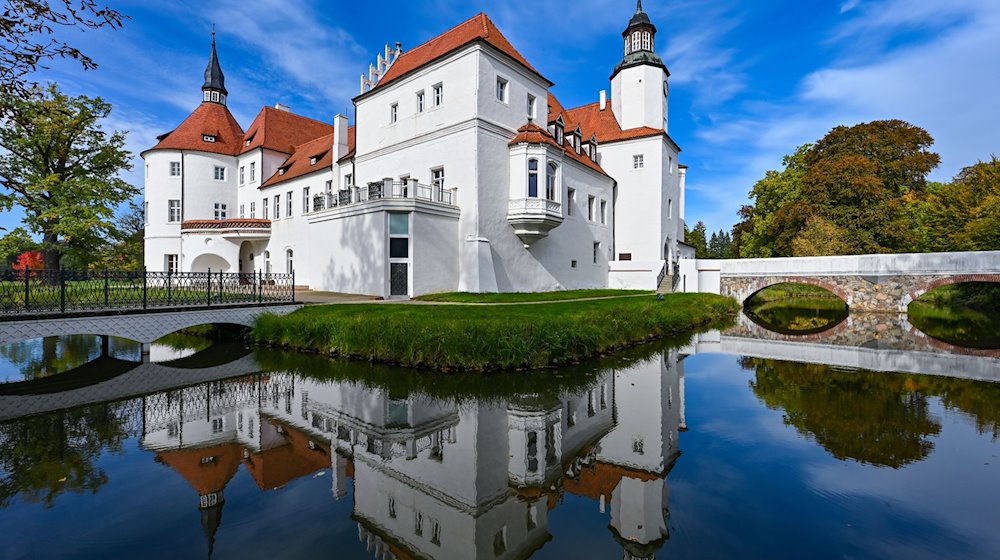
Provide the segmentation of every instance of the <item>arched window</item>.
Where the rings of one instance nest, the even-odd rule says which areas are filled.
[[[640,37],[641,33],[637,31],[632,35],[632,52],[640,50]]]
[[[528,198],[538,198],[538,159],[528,159]]]
[[[268,250],[263,253],[264,261],[264,273],[270,275],[271,273],[271,267],[270,254]]]
[[[650,32],[646,31],[647,32],[643,32],[642,39],[642,46],[643,50],[648,50],[646,51],[652,50],[651,43],[651,36]]]
[[[286,272],[291,274],[294,270],[293,263],[293,249],[286,249]]]
[[[546,198],[549,200],[555,201],[556,197],[556,188],[557,166],[555,163],[550,162],[547,167],[546,182]]]
[[[625,53],[626,55],[630,54],[630,39],[626,36],[624,40],[624,45]],[[208,100],[206,97],[206,101]]]

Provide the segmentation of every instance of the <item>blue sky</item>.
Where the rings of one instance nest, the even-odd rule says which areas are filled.
[[[946,181],[962,167],[1000,152],[1000,3],[995,0],[755,0],[645,0],[644,6],[658,28],[658,50],[671,71],[670,134],[684,149],[680,160],[689,165],[687,223],[704,220],[710,229],[730,228],[753,183],[799,144],[818,139],[834,126],[885,118],[902,118],[929,130],[944,161],[931,178]],[[263,104],[286,103],[293,111],[326,121],[350,108],[361,74],[386,42],[402,41],[405,48],[415,46],[482,10],[488,13],[517,48],[556,85],[553,91],[567,108],[595,101],[622,53],[620,34],[635,7],[631,0],[553,0],[504,3],[449,0],[375,2],[259,0],[216,0],[198,5],[164,0],[105,0],[132,17],[123,30],[74,33],[69,37],[102,66],[86,73],[72,63],[55,62],[35,79],[57,81],[68,92],[103,97],[114,105],[111,126],[129,131],[129,146],[136,155],[135,169],[126,178],[141,186],[139,152],[155,144],[155,136],[174,128],[198,103],[214,22],[234,115],[245,128]],[[0,227],[16,226],[16,212],[0,214]]]

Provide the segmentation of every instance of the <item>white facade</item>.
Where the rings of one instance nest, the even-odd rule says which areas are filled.
[[[612,80],[613,101],[600,109],[612,125],[600,133],[546,109],[551,84],[514,50],[482,14],[410,52],[387,49],[362,80],[362,94],[355,98],[356,124],[348,130],[347,117],[337,116],[328,131],[309,119],[266,108],[246,133],[233,128],[235,139],[215,138],[210,118],[190,118],[145,154],[147,219],[145,264],[148,270],[211,271],[269,274],[294,272],[296,284],[318,290],[394,297],[445,291],[529,291],[613,287],[653,288],[678,255],[677,243],[683,241],[683,179],[677,163],[679,149],[666,133],[666,68],[652,52],[643,51],[652,62],[637,60],[630,46]],[[216,121],[226,120],[226,91],[213,46],[203,105],[221,105],[224,115],[214,112]],[[459,46],[439,55],[432,52],[436,44],[451,41]],[[601,133],[607,140],[598,146],[584,142]],[[651,28],[634,17],[629,29]],[[306,134],[297,123],[308,124],[316,133]],[[581,125],[583,141],[572,133]]]

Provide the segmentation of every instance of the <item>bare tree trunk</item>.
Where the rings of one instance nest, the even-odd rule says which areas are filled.
[[[43,235],[43,268],[46,270],[59,270],[63,252],[59,246],[58,235],[53,233],[47,233]]]

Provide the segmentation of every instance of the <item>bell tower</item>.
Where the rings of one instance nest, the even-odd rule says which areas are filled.
[[[215,33],[213,29],[212,36],[212,42],[210,59],[205,71],[205,82],[202,87],[203,95],[203,102],[208,102],[226,105],[228,92],[225,87],[225,79],[218,58],[216,48]]]
[[[624,42],[624,58],[617,64],[611,77],[612,85],[612,109],[622,128],[628,129],[646,126],[646,127],[667,129],[667,107],[669,70],[655,51],[657,29],[643,8],[642,1],[638,0],[635,12],[622,35]]]

